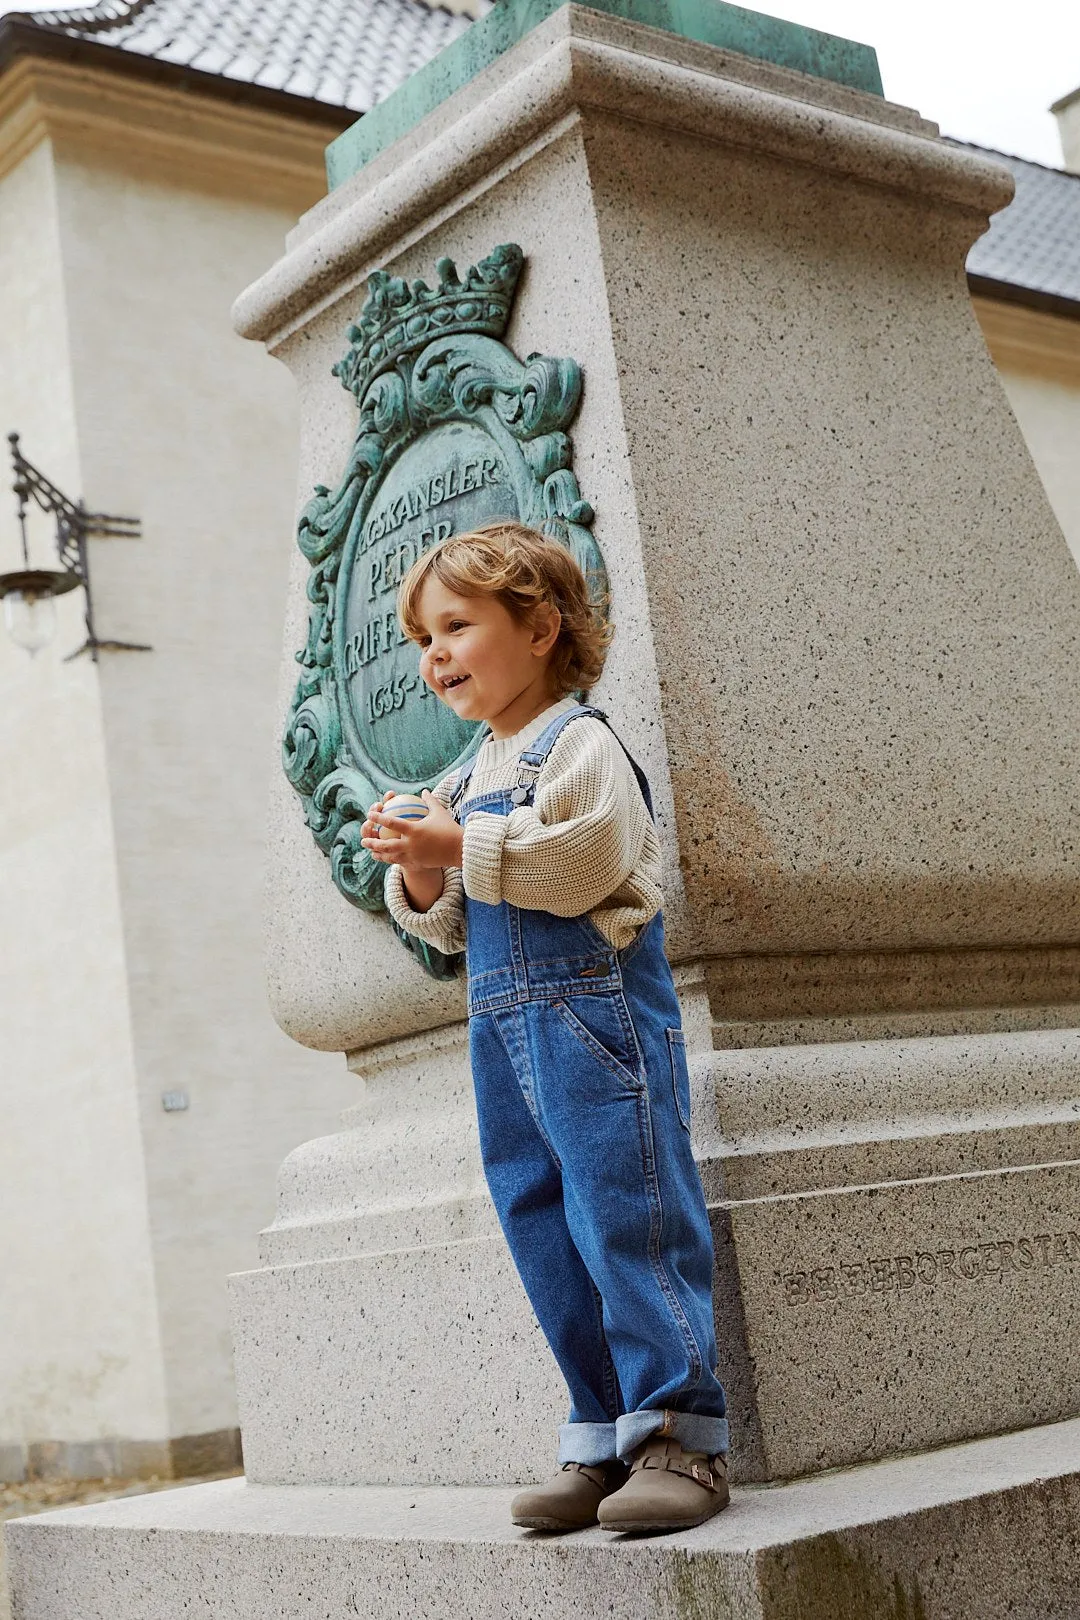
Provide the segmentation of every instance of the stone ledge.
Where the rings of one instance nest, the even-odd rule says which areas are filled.
[[[1080,1526],[1080,1419],[765,1489],[735,1489],[730,1511],[696,1530],[667,1537],[613,1538],[595,1530],[557,1539],[516,1531],[509,1522],[510,1491],[499,1489],[258,1487],[236,1480],[54,1512],[7,1527],[15,1613],[24,1620],[123,1620],[190,1611],[222,1620],[299,1620],[314,1613],[347,1614],[362,1620],[560,1620],[600,1620],[616,1611],[622,1620],[869,1620],[1068,1620],[1076,1614],[1073,1549]]]
[[[1080,1003],[1080,949],[1065,947],[1016,947],[1010,949],[970,948],[726,956],[711,957],[702,967],[718,1025],[761,1024],[830,1019],[853,1021],[869,1016],[884,1019],[947,1016],[966,1022],[979,1013],[1013,1011],[1017,1017],[1043,1014],[1057,1006]],[[1005,322],[1038,329],[1050,346],[1058,341],[1054,321],[1015,309],[1005,309]],[[980,300],[974,304],[997,364],[1010,363],[999,352]],[[1080,322],[1076,322],[1073,361],[1073,376],[1080,379]]]
[[[1075,1325],[1080,1319],[1080,1160],[713,1202],[719,1363],[733,1424],[732,1478],[738,1483],[785,1479],[962,1441],[983,1432],[989,1422],[1018,1429],[1068,1420],[1077,1415]],[[566,1397],[500,1237],[273,1266],[231,1278],[238,1392],[249,1476],[262,1485],[506,1485],[545,1469]],[[440,1424],[433,1429],[427,1403],[401,1393],[429,1389],[437,1367]],[[770,1165],[749,1163],[747,1177],[767,1180]],[[717,1165],[702,1161],[707,1194]]]

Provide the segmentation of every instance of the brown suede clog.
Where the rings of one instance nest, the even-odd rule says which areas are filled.
[[[639,1446],[633,1455],[630,1479],[621,1489],[601,1500],[596,1517],[603,1528],[613,1531],[644,1533],[690,1528],[699,1525],[729,1505],[726,1458],[685,1451],[676,1439],[654,1436]]]
[[[576,1530],[597,1524],[597,1507],[610,1494],[620,1490],[627,1478],[627,1465],[619,1462],[591,1466],[568,1461],[548,1483],[522,1491],[514,1498],[511,1505],[512,1522],[519,1527],[556,1532]]]

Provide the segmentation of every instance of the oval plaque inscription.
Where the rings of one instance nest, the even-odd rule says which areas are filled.
[[[416,559],[454,534],[463,533],[495,518],[519,516],[508,467],[491,437],[476,424],[452,423],[432,429],[403,452],[376,490],[361,530],[345,588],[342,622],[341,674],[352,721],[372,761],[397,783],[428,782],[463,752],[475,729],[434,698],[418,674],[418,650],[400,630],[395,607],[397,587]]]

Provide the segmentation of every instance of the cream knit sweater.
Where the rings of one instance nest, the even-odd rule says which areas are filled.
[[[586,914],[617,950],[626,946],[662,906],[660,845],[632,769],[618,741],[602,721],[585,716],[565,726],[538,775],[533,805],[513,807],[506,816],[480,811],[470,816],[464,828],[463,868],[444,868],[444,891],[426,912],[415,912],[407,901],[401,868],[388,867],[384,896],[391,914],[402,927],[448,954],[465,948],[464,896],[490,904],[507,903],[570,918]],[[515,786],[519,753],[535,742],[553,718],[576,705],[569,696],[555,703],[513,737],[487,740],[480,749],[465,798]],[[447,805],[457,774],[449,773],[433,790],[440,802]]]

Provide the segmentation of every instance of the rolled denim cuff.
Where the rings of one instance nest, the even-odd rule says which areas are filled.
[[[571,1462],[592,1466],[614,1461],[616,1457],[616,1423],[569,1423],[560,1426],[558,1461],[560,1465]]]
[[[712,1456],[727,1455],[729,1444],[728,1419],[666,1410],[644,1410],[618,1417],[616,1425],[617,1456],[623,1460],[654,1433],[676,1439],[684,1450]]]

